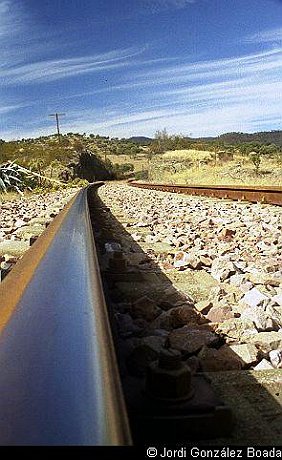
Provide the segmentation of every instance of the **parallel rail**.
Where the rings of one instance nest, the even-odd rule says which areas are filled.
[[[195,185],[177,185],[142,182],[132,180],[128,182],[130,186],[154,190],[159,190],[169,192],[203,196],[228,199],[254,202],[258,202],[282,206],[282,187],[269,187],[235,186],[227,186],[223,185],[217,186]]]
[[[80,191],[54,220],[1,284],[0,293],[0,445],[131,445],[131,439],[104,297],[89,214],[87,196],[103,183],[98,183]]]

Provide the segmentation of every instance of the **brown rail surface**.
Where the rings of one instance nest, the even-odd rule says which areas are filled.
[[[218,198],[238,200],[254,202],[258,202],[282,206],[282,187],[265,187],[243,186],[237,186],[239,187],[220,185],[216,186],[198,185],[179,185],[163,184],[135,181],[129,181],[129,185],[136,187],[169,192],[196,195],[201,195]]]

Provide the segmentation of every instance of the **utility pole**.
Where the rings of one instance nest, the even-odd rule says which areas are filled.
[[[48,116],[55,117],[56,121],[57,128],[58,140],[60,143],[60,133],[59,122],[59,118],[60,116],[64,116],[66,114],[64,113],[53,113],[55,114],[51,114]]]

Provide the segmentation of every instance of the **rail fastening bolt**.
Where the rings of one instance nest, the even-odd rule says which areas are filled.
[[[171,350],[167,349],[162,351],[158,361],[154,361],[148,366],[146,376],[146,392],[155,399],[171,402],[183,401],[188,399],[192,396],[191,385],[191,369],[181,361],[181,353],[176,350]]]

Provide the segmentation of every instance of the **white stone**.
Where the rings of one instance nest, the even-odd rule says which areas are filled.
[[[264,358],[261,362],[254,367],[254,370],[258,371],[263,370],[269,370],[274,369],[272,365],[265,359]]]
[[[16,228],[22,227],[22,226],[26,225],[26,222],[25,221],[21,219],[17,219],[14,225]]]
[[[271,362],[272,365],[276,368],[282,368],[282,350],[271,350],[269,354],[269,358]]]
[[[281,306],[282,306],[282,293],[278,294],[273,297],[272,298],[271,300]]]
[[[262,293],[256,288],[253,288],[245,294],[242,300],[244,302],[252,307],[254,307],[260,304],[263,300],[267,300],[270,298],[269,297]]]
[[[180,268],[188,265],[191,258],[190,254],[182,251],[175,253],[174,261],[173,264],[175,268]]]

